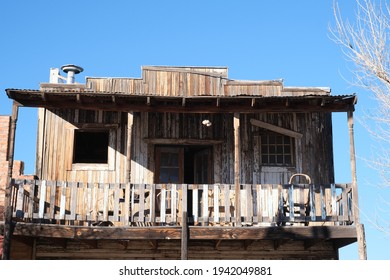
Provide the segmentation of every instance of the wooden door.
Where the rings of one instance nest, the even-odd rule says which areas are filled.
[[[175,183],[179,184],[183,183],[184,175],[184,151],[182,147],[156,147],[156,162],[155,183]]]

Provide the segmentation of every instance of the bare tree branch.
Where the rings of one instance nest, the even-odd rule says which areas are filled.
[[[377,142],[372,158],[369,162],[371,167],[378,171],[381,177],[384,186],[390,186],[390,55],[389,51],[390,47],[390,9],[389,5],[380,1],[368,0],[355,0],[356,5],[356,9],[353,22],[343,18],[338,2],[334,1],[333,9],[335,22],[334,26],[330,28],[331,38],[336,44],[340,45],[342,51],[346,58],[353,66],[352,72],[354,79],[351,83],[366,90],[372,96],[376,103],[375,110],[367,112],[363,120],[363,124],[367,131]],[[381,227],[386,233],[389,234],[390,230],[385,227]]]

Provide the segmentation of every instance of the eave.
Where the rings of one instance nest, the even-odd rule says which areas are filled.
[[[250,96],[246,95],[226,96],[194,96],[188,97],[147,95],[138,95],[123,93],[93,92],[60,91],[25,90],[15,89],[6,89],[7,96],[15,101],[22,106],[27,107],[39,107],[51,109],[77,109],[134,112],[168,112],[191,113],[224,113],[237,112],[246,113],[269,112],[342,112],[353,111],[357,100],[356,95],[342,95],[338,96],[322,95],[288,96]]]

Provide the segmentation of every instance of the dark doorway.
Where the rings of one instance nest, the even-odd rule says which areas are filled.
[[[212,184],[213,182],[212,146],[206,145],[184,145],[180,146],[156,146],[156,157],[155,161],[156,165],[155,172],[155,183],[200,184]],[[187,214],[190,219],[189,223],[192,224],[193,210],[193,195],[192,190],[188,190],[187,200],[188,204],[187,209]],[[202,195],[202,190],[199,190],[198,195],[198,203],[200,206]]]
[[[155,183],[163,183],[208,184],[212,184],[212,146],[188,145],[184,145],[182,146],[156,146],[156,156]]]

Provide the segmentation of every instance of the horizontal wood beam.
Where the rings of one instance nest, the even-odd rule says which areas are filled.
[[[170,144],[181,145],[214,145],[221,144],[225,141],[223,140],[214,140],[194,139],[177,139],[157,138],[144,138],[144,141],[149,144],[170,145]]]
[[[356,226],[319,226],[285,227],[213,227],[191,226],[189,229],[189,240],[215,240],[217,248],[223,240],[301,240],[306,242],[304,246],[308,246],[313,242],[320,242],[324,240],[333,242],[337,249],[357,241]],[[70,226],[47,224],[21,223],[16,223],[13,233],[13,237],[24,237],[33,238],[37,237],[48,238],[55,238],[60,240],[69,239],[85,240],[86,242],[96,240],[152,240],[152,247],[158,245],[153,241],[164,239],[181,240],[181,227],[162,226],[150,227],[99,227],[77,226]],[[0,234],[5,225],[0,222]]]
[[[303,135],[300,133],[287,129],[277,126],[264,122],[254,119],[250,119],[250,123],[255,126],[259,127],[275,132],[285,135],[295,138],[299,139],[302,138]]]
[[[356,241],[356,228],[353,226],[315,226],[293,227],[244,227],[246,228],[238,227],[200,227],[194,226],[190,228],[190,233],[191,239],[202,239],[217,240],[221,239],[225,240],[230,239],[244,240],[251,239],[266,239],[270,240],[277,239],[305,240],[310,239],[352,239]]]
[[[53,238],[82,239],[90,240],[109,239],[115,240],[118,239],[141,239],[145,240],[158,239],[181,239],[181,227],[161,226],[151,227],[100,227],[78,226],[70,226],[47,224],[23,223],[17,223],[14,228],[13,235],[18,236],[40,237]]]
[[[98,93],[46,92],[45,97],[42,97],[42,92],[38,91],[32,91],[8,89],[7,92],[8,97],[13,99],[25,107],[33,107],[56,108],[117,111],[130,112],[134,111],[153,112],[213,113],[223,113],[240,112],[244,113],[269,112],[340,112],[353,111],[356,101],[354,96],[284,96],[273,97],[251,96],[195,96],[191,97],[173,96],[153,96],[135,95],[112,93]],[[288,100],[288,105],[286,108],[286,100]],[[79,101],[82,96],[82,102]]]

